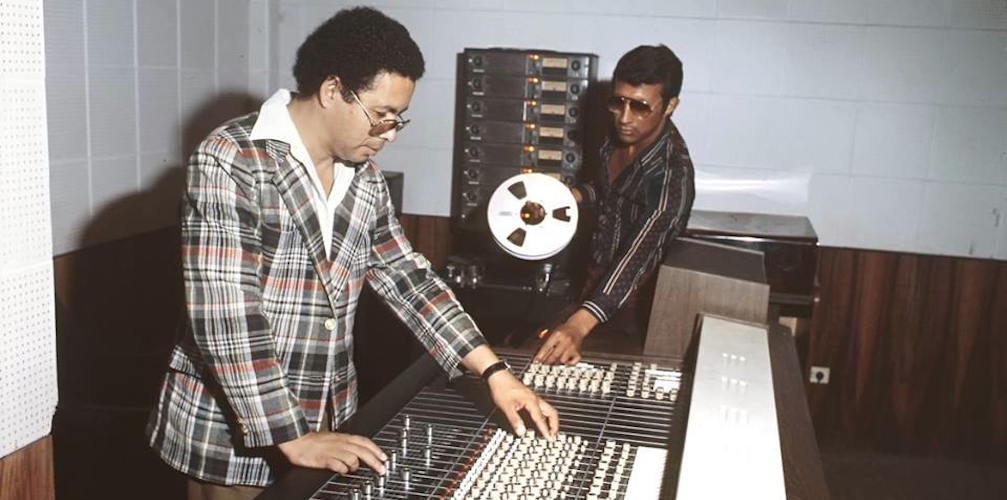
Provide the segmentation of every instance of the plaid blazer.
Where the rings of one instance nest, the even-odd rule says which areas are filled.
[[[327,257],[317,218],[309,198],[311,181],[303,167],[289,153],[289,146],[281,141],[248,139],[258,115],[254,113],[225,123],[204,140],[190,159],[181,218],[183,270],[188,317],[181,339],[173,352],[160,397],[147,428],[151,445],[170,466],[193,477],[214,483],[265,486],[275,479],[266,460],[278,455],[271,446],[319,429],[327,401],[331,406],[334,427],[353,415],[357,405],[355,368],[352,363],[354,315],[362,285],[368,283],[410,328],[444,369],[457,376],[459,362],[469,351],[486,341],[423,256],[410,247],[394,214],[387,185],[373,162],[359,165],[349,189],[335,215],[331,259]]]

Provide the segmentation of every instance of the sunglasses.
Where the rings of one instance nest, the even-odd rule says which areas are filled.
[[[624,111],[628,105],[630,114],[639,119],[648,117],[656,108],[652,106],[644,101],[634,99],[621,96],[613,96],[608,98],[606,107],[609,111],[617,114]]]
[[[369,133],[370,136],[379,136],[388,132],[393,129],[397,132],[402,130],[411,120],[401,118],[401,115],[391,119],[384,119],[379,121],[375,121],[367,109],[363,104],[354,91],[349,91],[353,98],[363,111],[371,126]]]

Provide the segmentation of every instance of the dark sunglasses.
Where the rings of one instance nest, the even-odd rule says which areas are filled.
[[[607,101],[607,109],[613,113],[619,113],[626,109],[627,104],[629,107],[629,112],[637,118],[645,118],[651,114],[656,108],[643,101],[621,96],[610,96]]]
[[[368,132],[370,136],[379,136],[393,129],[397,132],[402,130],[411,120],[402,118],[399,115],[392,119],[386,119],[378,121],[374,120],[355,92],[351,91],[349,92],[360,107],[364,113],[372,128]]]

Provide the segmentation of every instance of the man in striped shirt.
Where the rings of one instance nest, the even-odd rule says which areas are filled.
[[[605,329],[642,335],[653,292],[654,271],[671,243],[686,227],[695,195],[693,167],[686,144],[670,117],[678,105],[683,75],[681,62],[668,47],[660,45],[638,47],[622,56],[613,75],[612,92],[606,104],[613,117],[613,131],[601,150],[599,166],[593,181],[572,189],[579,204],[596,206],[598,217],[590,248],[590,263],[580,305],[566,320],[551,330],[535,357],[539,362],[576,364],[579,360],[582,341],[593,331]]]

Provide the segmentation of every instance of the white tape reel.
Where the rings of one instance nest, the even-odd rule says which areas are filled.
[[[541,260],[555,255],[568,245],[576,231],[578,212],[577,205],[569,188],[557,179],[540,173],[528,173],[512,177],[501,184],[493,193],[487,207],[487,218],[491,232],[498,245],[511,255],[526,260]]]

